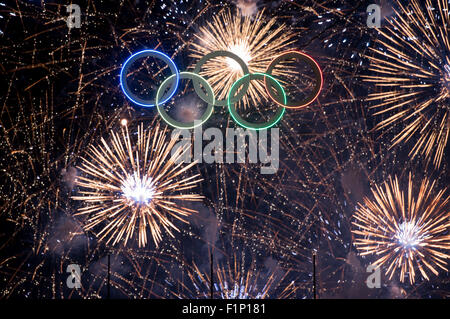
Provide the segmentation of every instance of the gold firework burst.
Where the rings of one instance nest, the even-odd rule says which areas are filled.
[[[77,178],[76,184],[81,187],[80,196],[74,196],[73,199],[85,202],[86,206],[79,209],[78,215],[88,215],[85,230],[90,230],[98,225],[102,225],[102,229],[97,235],[101,240],[108,238],[107,243],[113,240],[112,245],[118,244],[123,237],[125,246],[137,228],[139,247],[147,245],[147,231],[150,230],[154,242],[157,246],[162,239],[162,228],[173,237],[172,230],[180,231],[172,221],[176,219],[186,223],[185,217],[196,212],[188,208],[180,206],[181,201],[196,201],[201,200],[202,196],[191,194],[182,194],[182,192],[193,189],[199,183],[198,175],[184,177],[185,174],[196,162],[184,166],[179,160],[186,150],[181,148],[175,149],[172,158],[170,154],[176,142],[175,136],[167,143],[166,138],[166,129],[161,129],[158,123],[153,129],[144,130],[142,123],[138,128],[136,139],[131,138],[127,128],[124,124],[120,133],[112,131],[109,143],[102,138],[100,145],[91,146],[79,169],[85,174]]]
[[[400,279],[402,283],[407,273],[412,284],[415,280],[415,268],[418,268],[423,277],[428,280],[427,269],[438,276],[438,268],[447,271],[446,264],[446,259],[450,257],[449,253],[450,247],[450,212],[448,207],[450,196],[445,197],[445,190],[440,191],[435,195],[431,194],[435,183],[426,178],[422,182],[418,190],[414,190],[412,178],[410,173],[407,192],[402,191],[397,177],[391,178],[381,186],[376,185],[372,191],[373,199],[365,198],[364,204],[360,204],[354,215],[355,220],[351,223],[356,227],[352,231],[356,238],[355,244],[361,255],[375,255],[378,259],[373,263],[377,266],[387,265],[386,275],[391,279],[397,269],[400,269]]]
[[[376,42],[376,47],[370,49],[373,54],[369,56],[370,64],[369,70],[376,74],[364,76],[364,81],[373,83],[379,88],[378,92],[369,95],[367,101],[377,101],[373,108],[377,109],[376,115],[387,113],[387,118],[379,123],[376,128],[381,129],[402,122],[406,126],[394,137],[392,146],[407,141],[416,135],[417,140],[410,152],[410,156],[414,157],[422,153],[429,163],[432,158],[434,166],[439,168],[449,136],[450,126],[449,109],[450,87],[450,44],[448,31],[450,24],[448,2],[444,0],[433,1],[429,0],[422,2],[412,0],[406,7],[398,1],[399,10],[395,10],[396,17],[388,22],[388,27],[378,29],[380,37]]]
[[[231,10],[227,9],[214,16],[211,22],[200,28],[199,33],[195,35],[198,42],[191,45],[191,56],[196,59],[200,59],[207,54],[219,50],[232,52],[241,58],[247,65],[250,73],[265,72],[271,61],[281,52],[286,50],[293,42],[294,33],[283,24],[277,26],[277,18],[265,19],[263,10],[254,17],[240,15],[237,10],[233,15]],[[222,100],[226,98],[234,82],[244,75],[240,65],[230,57],[216,57],[205,64],[200,72],[201,75],[207,78],[213,89],[217,100]],[[265,97],[266,93],[263,82],[252,81],[242,102],[245,108],[250,101],[255,105],[261,101],[261,97]],[[288,68],[276,69],[272,73],[277,76],[283,75],[288,76],[293,72]]]
[[[250,265],[245,266],[242,259],[238,259],[235,254],[229,262],[219,265],[214,271],[213,280],[214,294],[215,298],[228,299],[264,299],[269,298],[284,299],[294,297],[298,288],[293,281],[287,281],[289,271],[282,271],[277,266],[275,269],[263,271],[257,269],[255,261],[253,259]],[[194,264],[192,270],[187,273],[188,277],[195,289],[186,296],[188,298],[209,298],[211,279],[208,272],[202,272],[196,264]]]

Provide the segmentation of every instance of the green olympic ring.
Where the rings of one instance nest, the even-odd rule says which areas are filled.
[[[181,122],[176,120],[169,116],[169,115],[159,102],[162,94],[169,85],[171,85],[176,76],[175,74],[172,75],[165,80],[160,86],[157,91],[155,102],[158,112],[164,121],[168,124],[176,128],[183,129],[191,129],[201,125],[207,121],[212,114],[215,100],[215,98],[213,90],[207,81],[201,76],[195,73],[187,72],[179,72],[179,79],[189,79],[193,80],[193,83],[199,85],[197,81],[197,80],[203,83],[203,86],[207,92],[208,95],[204,94],[203,95],[206,100],[204,101],[208,103],[208,107],[201,117],[200,121],[187,122]],[[200,87],[199,87],[199,91],[202,91]]]
[[[235,90],[239,87],[239,83],[245,80],[247,84],[253,79],[263,78],[264,80],[269,79],[273,81],[276,85],[277,94],[278,96],[283,95],[283,103],[286,104],[287,98],[284,90],[279,82],[275,78],[270,75],[263,73],[253,73],[251,74],[247,74],[242,77],[235,82],[232,86],[229,93],[227,102],[229,111],[234,121],[240,125],[246,128],[256,130],[260,130],[269,128],[273,126],[280,121],[285,111],[285,107],[279,106],[275,114],[268,122],[264,123],[252,123],[245,120],[237,113],[235,106],[235,102],[232,102],[231,99]]]

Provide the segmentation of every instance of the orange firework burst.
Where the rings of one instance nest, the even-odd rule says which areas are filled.
[[[171,219],[176,219],[186,223],[185,217],[196,211],[180,206],[181,201],[199,201],[203,197],[193,194],[181,194],[181,192],[192,189],[200,182],[199,175],[184,177],[185,173],[197,162],[182,167],[180,159],[186,149],[174,149],[170,157],[171,152],[177,140],[176,136],[166,143],[166,129],[162,130],[158,124],[152,129],[144,130],[142,123],[137,132],[137,138],[132,140],[126,126],[122,127],[120,133],[111,132],[111,139],[109,143],[102,138],[100,146],[91,146],[79,169],[86,175],[77,177],[76,184],[82,188],[80,195],[72,198],[89,204],[79,209],[78,215],[88,215],[85,230],[90,230],[99,225],[103,225],[101,231],[97,234],[101,240],[107,238],[107,243],[113,240],[112,245],[118,244],[123,237],[125,246],[137,228],[139,246],[145,246],[147,242],[147,232],[149,228],[154,242],[157,246],[162,239],[162,228],[173,237],[172,230],[179,231]]]
[[[404,7],[398,0],[399,11],[395,10],[396,17],[388,22],[388,26],[377,30],[381,36],[376,42],[376,47],[370,49],[373,54],[369,56],[370,64],[369,70],[376,74],[364,76],[364,81],[374,83],[380,90],[376,93],[370,94],[367,101],[377,101],[373,108],[378,110],[376,115],[388,113],[388,117],[377,125],[377,129],[381,129],[402,121],[406,125],[393,139],[393,146],[417,136],[417,140],[410,152],[411,157],[423,154],[429,163],[431,159],[436,167],[440,166],[449,135],[450,129],[449,104],[450,92],[450,46],[448,30],[450,23],[448,1],[444,0],[433,1],[429,0],[422,2],[414,0]]]
[[[198,39],[198,43],[193,43],[191,49],[191,57],[200,59],[209,53],[220,50],[232,52],[241,58],[247,65],[250,73],[264,72],[272,60],[292,44],[295,33],[283,24],[277,26],[277,18],[264,19],[264,9],[254,17],[240,15],[238,11],[232,14],[229,8],[214,16],[212,21],[207,23],[205,27],[200,27],[200,32],[194,36]],[[218,100],[224,99],[228,94],[233,83],[244,75],[240,65],[231,58],[219,56],[206,63],[200,73],[202,76],[206,77],[211,85]],[[243,98],[243,107],[247,106],[250,101],[254,104],[259,103],[266,94],[263,82],[252,81],[249,86],[247,93]],[[293,72],[288,68],[276,69],[272,73],[277,76],[283,75],[288,76]]]
[[[450,257],[449,253],[450,247],[450,212],[448,207],[450,196],[445,197],[445,189],[440,191],[435,195],[431,194],[435,183],[425,177],[417,192],[413,187],[413,181],[410,173],[407,193],[402,191],[397,177],[384,183],[384,187],[376,185],[372,192],[374,199],[364,198],[364,204],[360,204],[354,216],[352,224],[356,227],[352,231],[356,238],[355,244],[361,255],[375,255],[379,258],[373,264],[377,266],[387,265],[386,275],[391,279],[397,269],[400,269],[400,279],[402,283],[407,273],[411,283],[415,283],[415,268],[418,268],[423,277],[428,280],[427,269],[437,276],[439,268],[446,271],[446,259]]]

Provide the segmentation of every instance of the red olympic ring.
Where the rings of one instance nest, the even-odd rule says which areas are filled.
[[[271,73],[276,64],[285,59],[289,57],[296,56],[311,66],[315,74],[316,79],[316,83],[315,88],[312,93],[297,105],[292,105],[284,104],[278,101],[278,99],[274,96],[272,94],[268,88],[267,83],[267,78],[265,78],[265,86],[266,92],[272,101],[281,106],[287,108],[296,109],[303,108],[314,102],[319,95],[323,86],[323,75],[320,67],[316,61],[310,56],[300,51],[296,50],[291,50],[282,53],[272,60],[265,73],[271,75]]]

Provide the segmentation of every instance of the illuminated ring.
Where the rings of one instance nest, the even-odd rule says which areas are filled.
[[[219,50],[220,51],[214,51],[206,55],[199,60],[196,65],[193,72],[200,75],[200,70],[202,65],[207,61],[216,57],[225,56],[231,58],[237,62],[241,67],[245,75],[249,74],[249,70],[247,64],[237,55],[231,52]],[[207,103],[207,97],[201,89],[198,82],[194,81],[194,88],[198,96]],[[244,86],[234,99],[233,103],[234,103],[241,99],[246,93],[249,86],[249,81],[244,84]],[[219,106],[226,106],[228,102],[226,97],[224,100],[216,100],[214,105]]]
[[[156,98],[156,106],[158,111],[160,115],[166,123],[176,128],[183,129],[191,129],[201,125],[207,121],[212,114],[215,100],[214,93],[211,87],[207,81],[202,77],[196,73],[186,72],[179,73],[179,78],[183,79],[187,78],[193,80],[194,84],[197,80],[202,82],[208,94],[212,99],[207,100],[208,106],[206,110],[199,121],[187,122],[181,122],[176,120],[169,116],[165,109],[161,105],[159,102],[161,93],[164,91],[176,75],[172,75],[165,80],[160,86],[157,91]]]
[[[120,84],[123,91],[129,100],[138,105],[146,107],[151,107],[155,106],[156,102],[155,100],[146,100],[141,98],[135,94],[130,91],[127,81],[126,76],[128,70],[131,66],[137,59],[149,56],[160,59],[165,62],[169,67],[174,76],[176,76],[176,82],[166,94],[164,95],[160,104],[164,104],[173,96],[177,89],[179,81],[179,73],[177,68],[175,64],[171,58],[165,54],[161,52],[154,50],[143,50],[132,55],[126,60],[122,67],[120,75]]]
[[[270,128],[280,121],[285,111],[285,107],[279,107],[276,113],[268,122],[264,123],[252,123],[245,120],[238,114],[235,107],[235,103],[231,103],[231,97],[241,81],[244,81],[247,77],[249,83],[252,79],[259,78],[264,78],[268,77],[270,79],[276,84],[277,88],[277,93],[280,94],[280,92],[283,96],[284,103],[286,103],[286,95],[280,83],[273,77],[264,73],[252,73],[243,76],[234,83],[231,88],[229,93],[228,100],[228,108],[231,115],[234,121],[240,125],[248,129],[259,130]]]
[[[295,109],[305,107],[313,102],[319,95],[323,85],[323,76],[320,67],[314,59],[308,55],[302,52],[293,50],[294,51],[288,51],[283,53],[277,57],[271,62],[266,71],[266,74],[270,75],[275,66],[282,60],[295,57],[307,63],[313,70],[315,75],[316,81],[316,85],[314,89],[309,96],[299,103],[295,105],[288,105],[287,103],[281,104],[273,95],[272,91],[268,88],[267,83],[265,78],[265,85],[266,91],[270,98],[276,103],[286,108],[290,108]]]

